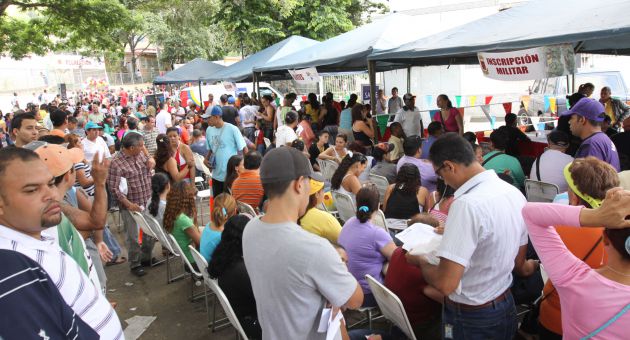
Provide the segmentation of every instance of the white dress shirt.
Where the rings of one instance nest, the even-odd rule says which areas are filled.
[[[522,209],[526,203],[525,197],[513,186],[500,179],[493,170],[487,170],[471,178],[455,192],[455,199],[450,208],[443,238],[437,253],[438,257],[446,258],[465,267],[461,282],[461,291],[450,293],[449,298],[454,302],[472,305],[480,305],[493,300],[507,290],[512,284],[512,272],[519,247],[528,243],[526,227],[521,214]]]

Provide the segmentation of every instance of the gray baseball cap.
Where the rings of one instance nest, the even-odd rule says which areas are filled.
[[[310,178],[321,182],[325,182],[321,174],[314,172],[308,158],[302,153],[295,148],[282,146],[269,151],[263,158],[259,172],[262,183],[275,183],[294,180],[302,176]]]

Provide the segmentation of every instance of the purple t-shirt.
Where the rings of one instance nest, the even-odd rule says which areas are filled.
[[[609,137],[603,132],[597,132],[584,140],[579,147],[575,156],[575,158],[583,158],[588,156],[592,156],[610,164],[619,172],[620,170],[620,163],[618,153],[616,147]]]
[[[338,238],[338,243],[345,248],[348,255],[348,268],[350,272],[357,280],[360,284],[364,293],[370,293],[371,291],[364,275],[369,274],[380,282],[383,282],[382,269],[383,265],[387,260],[381,253],[381,249],[386,245],[392,241],[391,236],[383,229],[374,225],[370,222],[362,223],[354,216],[345,223]]]
[[[397,172],[403,164],[408,163],[414,164],[418,168],[420,172],[421,186],[425,187],[430,192],[436,191],[437,177],[432,164],[428,161],[408,156],[404,155],[406,156],[401,157],[397,163]]]

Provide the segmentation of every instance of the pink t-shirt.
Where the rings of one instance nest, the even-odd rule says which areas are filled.
[[[562,326],[564,339],[581,339],[606,323],[630,303],[630,287],[605,278],[575,256],[568,250],[555,230],[554,225],[580,226],[579,218],[580,210],[584,207],[541,203],[529,203],[522,209],[523,216],[528,227],[530,237],[545,269],[558,292],[560,299],[562,314]],[[621,339],[628,338],[630,319],[629,311],[592,338],[595,339]]]

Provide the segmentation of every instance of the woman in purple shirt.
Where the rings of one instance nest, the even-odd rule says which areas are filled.
[[[338,239],[338,243],[345,248],[348,255],[348,269],[361,285],[364,295],[363,307],[371,307],[376,306],[376,302],[364,275],[369,274],[383,283],[383,273],[386,269],[386,265],[396,247],[390,235],[383,228],[376,226],[370,222],[371,217],[379,208],[379,192],[375,185],[367,184],[359,190],[356,196],[357,209],[356,216],[348,220],[344,225]]]

